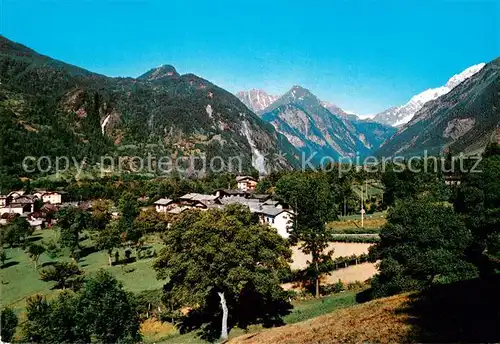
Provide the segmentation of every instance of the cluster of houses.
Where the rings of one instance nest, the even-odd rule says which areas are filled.
[[[289,209],[287,205],[271,199],[271,195],[254,193],[257,182],[253,177],[243,176],[245,177],[237,177],[237,181],[238,189],[234,190],[230,189],[222,189],[216,190],[212,195],[195,193],[189,193],[181,197],[176,201],[166,198],[161,198],[154,203],[157,212],[173,214],[179,214],[188,209],[198,209],[202,210],[213,209],[223,209],[226,205],[233,204],[240,204],[248,207],[252,213],[257,214],[260,223],[267,224],[275,228],[280,235],[285,238],[289,237],[290,220],[292,219],[293,212]]]
[[[31,226],[38,228],[42,228],[46,225],[51,225],[51,220],[48,214],[57,212],[58,208],[64,204],[66,196],[66,192],[62,191],[56,191],[36,190],[31,195],[22,190],[17,191],[13,191],[6,195],[0,195],[0,224],[4,224],[11,218],[15,216],[21,216],[27,219]],[[38,200],[43,204],[40,209],[35,209],[35,204]]]
[[[189,209],[205,210],[210,209],[221,209],[230,204],[240,204],[248,207],[252,213],[257,214],[260,222],[274,227],[281,236],[288,238],[290,223],[293,213],[286,204],[271,199],[271,195],[255,193],[257,180],[249,176],[241,176],[236,178],[237,189],[220,189],[211,194],[188,193],[176,200],[162,198],[154,202],[155,210],[160,213],[179,214]],[[67,193],[63,191],[56,191],[36,190],[31,194],[27,194],[23,191],[14,191],[6,195],[0,195],[0,225],[6,223],[14,217],[19,216],[25,217],[31,225],[37,228],[50,227],[54,222],[53,216],[60,208],[68,206],[76,206],[87,209],[92,206],[90,202],[66,202]],[[35,202],[41,202],[42,206],[35,207]],[[120,216],[115,210],[113,217]]]

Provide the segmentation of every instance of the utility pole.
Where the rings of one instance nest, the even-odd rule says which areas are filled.
[[[361,227],[364,228],[364,193],[361,185],[361,216]]]
[[[368,192],[367,184],[367,180],[365,178],[365,185],[366,197],[367,201],[369,199]]]

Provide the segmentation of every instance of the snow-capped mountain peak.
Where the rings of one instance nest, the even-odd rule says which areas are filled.
[[[453,76],[454,77],[450,78],[445,86],[451,90],[452,89],[462,82],[475,74],[481,70],[485,65],[485,63],[479,63],[481,64],[474,65],[466,69],[462,72]]]
[[[412,97],[409,102],[404,105],[390,108],[378,114],[374,118],[374,120],[379,122],[397,127],[408,122],[413,118],[414,114],[422,108],[424,104],[441,96],[449,92],[458,85],[478,72],[485,66],[484,62],[479,64],[474,65],[451,77],[445,85],[440,87],[428,89]]]

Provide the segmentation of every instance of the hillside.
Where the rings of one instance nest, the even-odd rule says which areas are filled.
[[[0,36],[0,127],[3,134],[0,161],[4,173],[22,176],[21,162],[24,156],[73,156],[80,161],[85,156],[87,164],[97,163],[104,154],[131,156],[144,156],[149,153],[155,156],[183,157],[192,156],[205,157],[209,162],[212,157],[220,156],[224,159],[236,156],[242,157],[244,171],[255,169],[262,173],[271,168],[288,168],[297,164],[297,153],[291,144],[270,125],[261,120],[233,95],[204,79],[192,74],[181,75],[171,66],[162,66],[151,70],[137,78],[113,78],[91,72],[50,58]],[[273,158],[283,152],[285,157]],[[264,156],[268,156],[267,166],[264,162]]]
[[[500,57],[489,63],[478,72],[459,84],[448,93],[434,100],[427,103],[413,116],[412,120],[400,128],[396,134],[389,140],[385,142],[377,152],[378,156],[413,155],[422,155],[425,149],[430,154],[439,154],[447,150],[455,154],[459,152],[472,153],[482,150],[490,141],[496,139],[500,121]]]
[[[291,325],[264,330],[256,334],[243,335],[234,339],[230,343],[286,344],[291,343],[407,343],[497,343],[500,339],[500,328],[498,328],[500,299],[498,292],[500,278],[498,274],[489,280],[473,279],[447,284],[436,284],[429,288],[420,292],[409,293],[378,299],[343,309],[305,321]],[[363,292],[358,294],[357,300],[360,301],[367,294]]]
[[[266,344],[294,343],[298,344],[313,343],[399,343],[406,342],[412,327],[407,323],[408,315],[397,311],[404,307],[408,300],[408,294],[377,300],[355,306],[295,324],[271,329],[254,334],[240,336],[228,342],[234,344],[249,344],[253,343]]]
[[[363,121],[340,114],[334,114],[327,109],[321,101],[308,90],[299,86],[294,86],[291,90],[282,96],[268,107],[262,115],[262,119],[272,124],[276,130],[286,136],[291,143],[308,157],[316,153],[315,157],[318,162],[324,156],[336,159],[343,157],[353,158],[358,154],[362,156],[369,154],[372,150],[378,148],[382,142],[393,134],[393,129],[378,123]]]

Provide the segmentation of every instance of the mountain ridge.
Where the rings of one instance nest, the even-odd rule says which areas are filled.
[[[255,165],[255,150],[262,155],[281,157],[269,160],[269,169],[286,168],[298,165],[298,155],[294,147],[271,126],[264,122],[233,95],[225,90],[193,74],[179,75],[172,66],[155,67],[138,78],[114,78],[91,72],[38,53],[31,49],[0,36],[0,110],[2,114],[2,130],[12,139],[22,137],[29,143],[16,150],[7,140],[0,161],[10,163],[14,166],[2,172],[23,175],[18,156],[27,155],[71,156],[72,150],[81,157],[86,156],[95,164],[100,153],[145,154],[149,151],[158,154],[177,156],[195,155],[209,159],[219,155],[223,157],[241,156],[245,171],[258,167],[263,174],[262,165]]]
[[[319,161],[325,156],[336,160],[344,158],[353,158],[358,155],[365,156],[378,147],[382,141],[394,133],[392,128],[388,128],[381,124],[369,121],[365,122],[356,117],[339,114],[334,114],[325,107],[323,102],[307,89],[299,85],[295,85],[265,110],[262,119],[272,124],[278,132],[282,133],[297,149],[308,156],[315,155]]]

